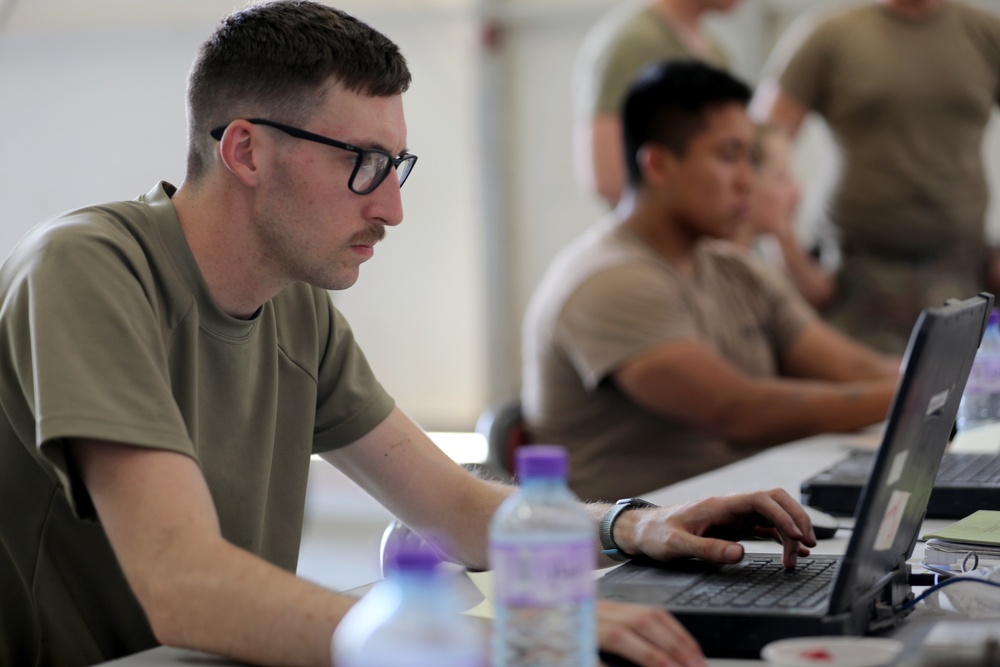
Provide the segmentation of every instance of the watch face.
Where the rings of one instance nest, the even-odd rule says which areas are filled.
[[[617,501],[616,505],[628,505],[634,508],[654,507],[657,506],[650,502],[640,498],[629,498],[623,499]]]
[[[617,501],[602,517],[599,527],[599,534],[601,543],[604,548],[602,553],[613,560],[621,562],[629,560],[633,557],[620,551],[612,535],[613,526],[619,515],[630,509],[657,507],[655,504],[640,498],[625,498]]]

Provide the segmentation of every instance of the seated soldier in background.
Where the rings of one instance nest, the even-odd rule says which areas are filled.
[[[794,213],[799,201],[800,188],[790,169],[790,140],[777,126],[762,124],[756,126],[753,159],[755,179],[750,201],[750,211],[745,224],[740,226],[732,240],[748,249],[766,263],[783,271],[809,304],[820,311],[834,297],[836,287],[833,278],[824,266],[803,247],[796,235],[794,225]]]
[[[614,211],[556,256],[528,306],[523,333],[523,411],[535,441],[564,443],[571,451],[571,486],[582,498],[611,500],[640,494],[729,463],[768,446],[819,433],[856,430],[884,419],[897,381],[899,360],[887,358],[845,337],[822,322],[788,282],[749,259],[740,247],[715,241],[731,237],[748,215],[754,179],[751,157],[755,131],[745,109],[751,90],[724,71],[696,61],[673,61],[651,66],[636,80],[625,99],[622,117],[630,189]]]

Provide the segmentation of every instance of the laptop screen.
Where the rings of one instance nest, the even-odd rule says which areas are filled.
[[[851,607],[852,602],[887,579],[905,563],[914,547],[937,472],[955,421],[960,399],[993,302],[993,295],[984,293],[966,301],[950,301],[944,307],[925,309],[913,330],[902,362],[901,375],[888,415],[883,441],[875,458],[855,513],[855,525],[831,599],[831,611],[842,611]]]

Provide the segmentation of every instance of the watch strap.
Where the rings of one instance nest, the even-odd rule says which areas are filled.
[[[617,562],[623,562],[631,559],[631,556],[620,550],[613,536],[613,528],[616,521],[623,512],[633,509],[651,507],[657,507],[652,503],[640,498],[628,498],[619,500],[604,514],[599,525],[599,535],[602,547],[602,554]]]

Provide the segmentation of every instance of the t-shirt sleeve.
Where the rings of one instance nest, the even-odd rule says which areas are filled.
[[[697,330],[692,315],[662,275],[641,264],[611,268],[596,274],[583,283],[567,301],[560,316],[556,334],[585,386],[592,390],[630,358],[667,342],[697,338]]]
[[[817,12],[808,12],[792,23],[775,47],[764,69],[764,78],[777,79],[782,91],[807,109],[823,113],[826,104],[829,75],[830,43],[829,24],[820,22]]]
[[[318,381],[318,399],[313,453],[320,453],[348,445],[370,432],[388,416],[394,407],[394,401],[377,380],[346,319],[328,300],[329,326],[326,338],[326,348],[320,361]]]
[[[93,519],[94,511],[89,496],[66,457],[66,438],[87,438],[176,451],[194,456],[192,441],[171,392],[167,357],[157,320],[156,296],[143,287],[150,270],[135,242],[113,228],[97,229],[71,217],[65,223],[13,254],[3,271],[16,274],[4,278],[11,285],[4,297],[0,344],[9,346],[12,367],[3,370],[17,387],[10,410],[22,410],[34,420],[36,444],[41,459],[56,474],[76,515]]]
[[[627,91],[635,79],[645,66],[659,60],[688,57],[683,48],[664,39],[663,35],[640,24],[631,26],[618,35],[594,55],[592,63],[592,86],[590,98],[587,102],[591,118],[601,114],[618,114]]]
[[[594,102],[594,115],[605,113],[615,114],[619,112],[627,90],[640,71],[654,58],[655,54],[641,48],[641,44],[626,48],[621,44],[616,44],[605,59],[598,61],[596,96]]]
[[[981,9],[965,8],[969,13],[969,19],[972,23],[970,30],[971,35],[977,46],[983,54],[985,62],[991,65],[993,72],[997,77],[993,93],[995,103],[1000,104],[1000,10],[980,8]]]
[[[781,359],[803,331],[807,325],[818,318],[818,314],[804,299],[791,280],[783,271],[755,260],[748,260],[747,265],[754,276],[770,312],[767,320],[771,329],[771,339],[775,347],[776,358]]]

